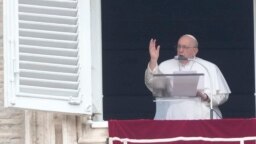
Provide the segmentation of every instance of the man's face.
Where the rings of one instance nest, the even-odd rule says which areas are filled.
[[[194,58],[192,57],[196,56],[197,52],[198,52],[198,48],[195,47],[195,43],[194,39],[191,38],[187,36],[184,36],[180,38],[177,45],[177,55],[182,55],[186,57],[187,58]]]

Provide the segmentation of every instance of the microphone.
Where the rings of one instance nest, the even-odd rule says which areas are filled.
[[[176,60],[180,60],[178,61],[183,60],[189,60],[189,59],[182,55],[178,55],[173,58]]]

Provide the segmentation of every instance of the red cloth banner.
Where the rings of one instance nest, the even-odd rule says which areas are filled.
[[[222,119],[218,120],[109,120],[109,137],[114,137],[136,139],[151,139],[168,138],[172,138],[181,136],[188,137],[197,137],[202,136],[200,137],[221,138],[234,138],[245,137],[256,136],[256,119]],[[180,141],[181,142],[158,143],[161,144],[218,144],[239,144],[239,142],[217,142],[195,141],[190,142],[186,141]],[[255,141],[248,141],[244,144],[255,144]],[[114,142],[114,144],[122,144],[119,142]]]

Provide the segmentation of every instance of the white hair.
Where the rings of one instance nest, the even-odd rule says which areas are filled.
[[[188,37],[194,40],[195,44],[195,47],[198,48],[198,41],[197,40],[193,35],[189,34],[186,34],[180,37]]]

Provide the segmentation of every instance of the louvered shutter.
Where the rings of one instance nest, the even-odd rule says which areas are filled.
[[[4,24],[4,42],[5,82],[5,105],[9,107],[15,107],[29,109],[37,109],[41,110],[73,113],[92,114],[91,81],[91,55],[90,22],[90,0],[7,0],[5,2],[6,9],[4,15],[6,21]]]

